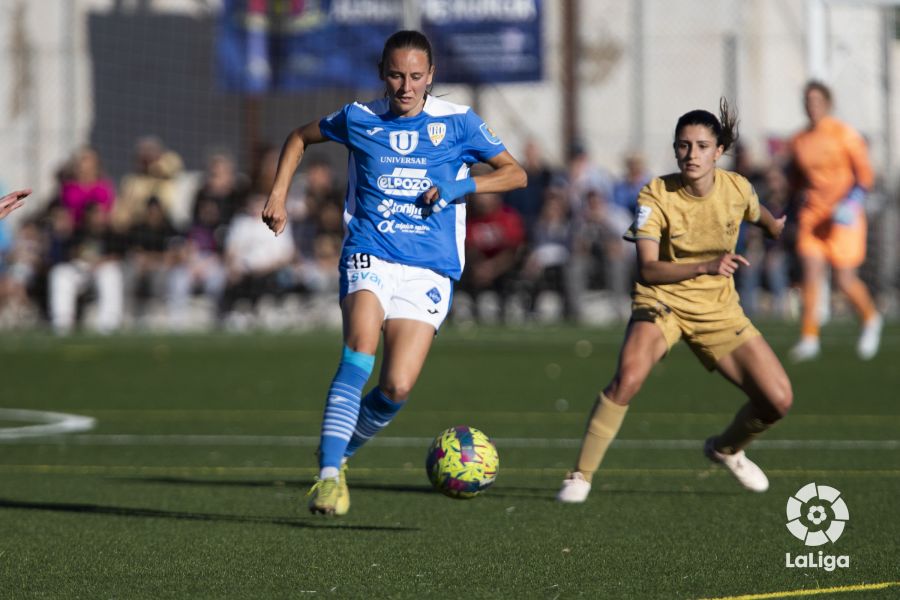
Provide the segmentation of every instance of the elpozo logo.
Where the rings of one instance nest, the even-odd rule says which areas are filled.
[[[786,507],[787,528],[793,536],[802,541],[806,546],[815,547],[830,543],[835,543],[842,535],[849,517],[849,511],[840,491],[833,487],[812,482],[802,487],[788,499]],[[789,568],[822,568],[828,571],[834,571],[836,567],[847,568],[851,565],[849,555],[830,555],[820,551],[816,554],[811,552],[805,555],[792,556],[788,551],[785,556],[785,566]]]

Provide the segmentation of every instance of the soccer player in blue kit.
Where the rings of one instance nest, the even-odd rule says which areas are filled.
[[[406,402],[420,374],[435,334],[450,310],[453,281],[458,280],[464,267],[465,195],[477,192],[502,192],[526,186],[527,174],[489,127],[469,108],[436,98],[429,93],[435,71],[430,41],[419,31],[398,31],[386,39],[378,72],[385,85],[385,97],[366,103],[354,102],[328,116],[291,131],[283,147],[263,220],[277,236],[288,222],[285,206],[289,185],[307,145],[333,140],[349,149],[348,182],[344,211],[345,235],[340,268],[340,300],[343,317],[343,352],[326,400],[318,455],[320,473],[309,493],[309,509],[315,514],[346,515],[350,504],[346,476],[346,460],[390,422]],[[382,366],[377,386],[361,396],[375,363],[375,354],[382,334],[384,339]],[[494,168],[490,173],[470,178],[469,165],[482,161]]]

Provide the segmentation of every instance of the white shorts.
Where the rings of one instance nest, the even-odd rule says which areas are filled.
[[[385,319],[410,319],[429,323],[437,330],[445,319],[451,306],[453,286],[450,278],[428,269],[389,262],[368,254],[357,253],[349,256],[343,262],[340,268],[340,296],[341,302],[348,295],[361,290],[371,291],[376,295],[385,313]]]

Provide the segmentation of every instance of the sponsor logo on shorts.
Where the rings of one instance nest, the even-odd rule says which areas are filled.
[[[349,274],[348,281],[350,284],[354,284],[369,281],[381,288],[383,287],[383,279],[376,273],[369,271],[363,271],[359,272],[354,272]]]

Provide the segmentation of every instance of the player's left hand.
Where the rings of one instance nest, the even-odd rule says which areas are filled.
[[[769,238],[775,240],[779,239],[784,229],[786,221],[787,216],[783,214],[780,218],[774,219],[771,226],[766,232]]]
[[[0,219],[4,218],[24,204],[24,199],[33,191],[30,189],[22,189],[10,193],[0,198]]]

